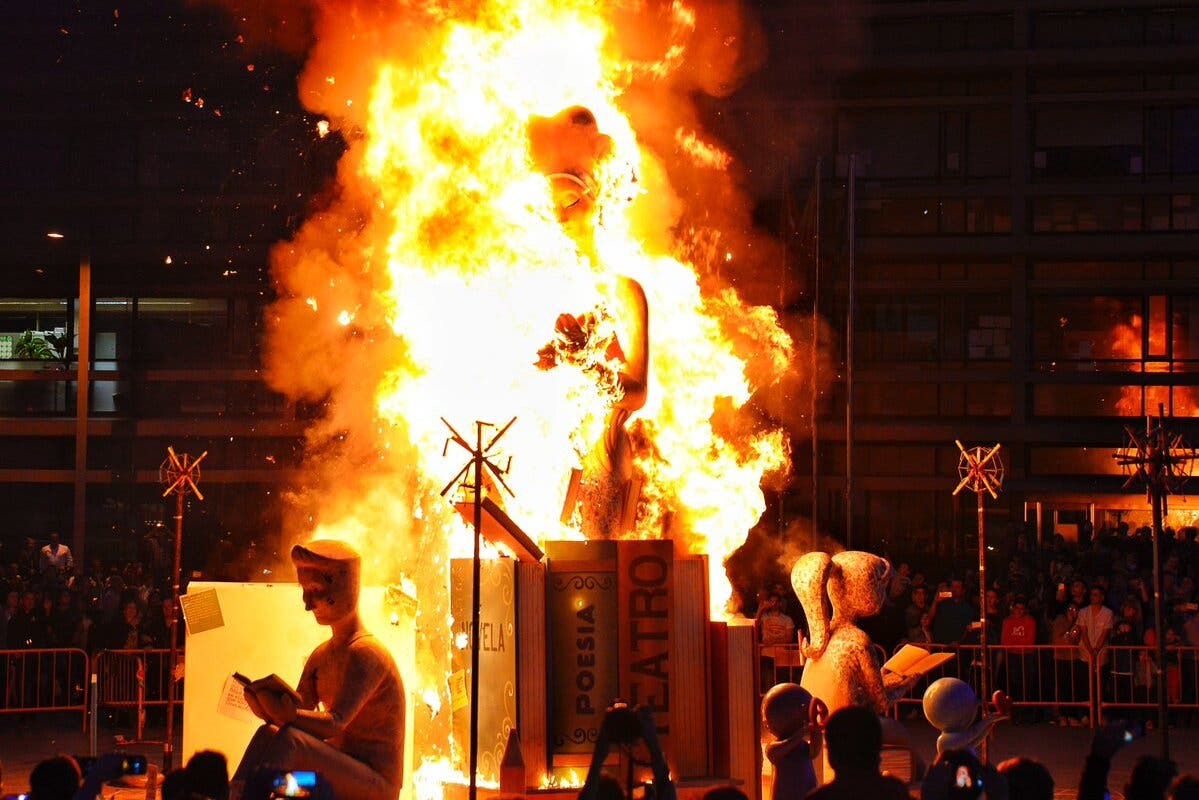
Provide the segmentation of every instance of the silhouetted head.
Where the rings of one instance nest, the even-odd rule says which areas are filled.
[[[1026,757],[1016,757],[1002,762],[996,769],[1007,778],[1009,789],[1009,796],[1023,800],[1053,800],[1055,784],[1052,775],[1042,763]]]
[[[82,780],[82,774],[78,763],[71,756],[57,756],[40,761],[30,773],[30,800],[71,800],[78,789]]]
[[[830,716],[825,729],[825,736],[829,762],[836,772],[878,772],[882,743],[882,730],[877,715],[869,709],[851,706],[838,710]]]
[[[1144,754],[1136,762],[1124,790],[1126,800],[1162,800],[1173,779],[1177,774],[1177,767],[1173,760]]]

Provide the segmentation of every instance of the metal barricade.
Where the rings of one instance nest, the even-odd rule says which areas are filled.
[[[759,657],[762,673],[761,691],[764,692],[777,683],[790,682],[799,682],[805,660],[799,644],[774,644],[759,646]]]
[[[1167,647],[1165,670],[1158,670],[1156,647],[1139,646],[1109,646],[1104,649],[1107,659],[1096,671],[1100,712],[1105,718],[1113,709],[1122,716],[1130,714],[1151,719],[1158,706],[1164,671],[1167,706],[1168,710],[1199,710],[1199,647]]]
[[[102,650],[93,657],[93,668],[97,675],[98,707],[103,708],[138,708],[164,706],[168,703],[169,671],[169,649]],[[177,709],[182,703],[182,681],[175,681],[172,702]]]
[[[1004,691],[1011,699],[1014,709],[1049,709],[1058,717],[1081,720],[1092,715],[1090,711],[1094,692],[1093,672],[1089,664],[1077,657],[1078,648],[1074,646],[1037,645],[1020,647],[989,645],[987,649],[990,669],[989,684],[993,689]],[[981,645],[944,645],[923,643],[919,646],[931,652],[953,652],[958,656],[925,675],[915,687],[896,702],[895,710],[897,715],[902,706],[921,703],[924,692],[933,681],[943,677],[954,677],[966,682],[977,692],[981,682]],[[1089,719],[1092,726],[1097,720]]]
[[[67,711],[81,713],[86,730],[88,706],[88,656],[84,650],[73,648],[44,648],[36,649],[0,650],[0,714]]]

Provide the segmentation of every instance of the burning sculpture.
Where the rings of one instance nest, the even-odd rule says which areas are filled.
[[[616,330],[596,342],[599,308],[578,317],[567,313],[558,316],[555,341],[539,350],[539,365],[550,370],[560,361],[571,362],[595,373],[597,381],[613,386],[614,397],[601,440],[593,444],[582,457],[582,466],[573,470],[561,521],[572,523],[578,506],[579,525],[586,538],[609,538],[629,531],[635,518],[640,485],[634,478],[633,452],[625,426],[631,415],[645,406],[649,363],[648,307],[643,287],[634,279],[617,274],[606,304],[612,311]],[[590,110],[576,105],[549,119],[536,117],[529,127],[532,162],[551,180],[558,217],[581,251],[595,257],[594,218],[595,170],[611,153],[611,138],[600,132]]]
[[[439,493],[447,477],[442,417],[456,424],[518,418],[504,442],[514,459],[504,511],[540,542],[617,534],[645,540],[669,535],[683,554],[708,554],[711,613],[722,617],[732,592],[722,564],[765,510],[762,479],[788,467],[787,436],[749,404],[753,394],[792,371],[794,346],[772,309],[747,303],[731,284],[758,264],[777,270],[777,247],[755,234],[730,158],[700,130],[691,97],[697,91],[726,92],[747,66],[739,47],[753,32],[726,6],[596,4],[587,0],[486,0],[468,4],[311,3],[314,39],[300,87],[301,97],[346,143],[332,199],[272,254],[278,300],[270,309],[266,376],[274,389],[291,399],[319,403],[324,413],[310,425],[303,476],[289,496],[286,536],[351,540],[364,554],[364,578],[373,583],[407,582],[418,601],[414,715],[421,758],[440,765],[450,756],[451,653],[470,644],[451,632],[449,561],[470,551],[470,529]],[[562,506],[577,474],[577,508]]]
[[[331,638],[316,648],[307,660],[295,691],[274,675],[247,684],[244,690],[248,706],[264,723],[250,742],[233,779],[244,787],[260,767],[318,770],[338,798],[396,798],[403,780],[405,705],[403,684],[391,654],[364,629],[358,614],[360,558],[355,551],[338,541],[320,541],[293,548],[292,555],[306,606],[320,624],[332,627]]]

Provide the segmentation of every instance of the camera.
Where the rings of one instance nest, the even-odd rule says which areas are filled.
[[[271,798],[283,798],[300,797],[305,798],[314,796],[318,783],[318,778],[316,773],[312,771],[291,771],[277,774],[272,783]]]
[[[614,744],[631,744],[642,738],[643,734],[640,720],[634,710],[624,703],[616,703],[606,711],[603,723],[607,733],[609,741]]]
[[[948,751],[939,759],[938,764],[943,764],[948,771],[949,784],[946,796],[955,800],[972,800],[981,796],[985,789],[981,771],[981,764],[973,755],[965,751]]]
[[[121,775],[146,775],[148,768],[148,762],[145,755],[121,755]],[[96,761],[96,757],[88,756],[73,756],[79,765],[81,771],[85,777]]]

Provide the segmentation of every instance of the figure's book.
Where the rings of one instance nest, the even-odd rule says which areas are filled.
[[[244,686],[248,686],[252,683],[259,683],[263,684],[259,688],[274,692],[291,696],[297,707],[302,707],[303,702],[298,692],[277,675],[273,673],[265,678],[252,682],[240,673],[234,673],[233,678]]]
[[[924,649],[911,644],[906,644],[883,665],[883,669],[893,673],[901,675],[906,678],[923,675],[935,669],[953,658],[955,654],[950,652],[943,652],[931,653]]]

